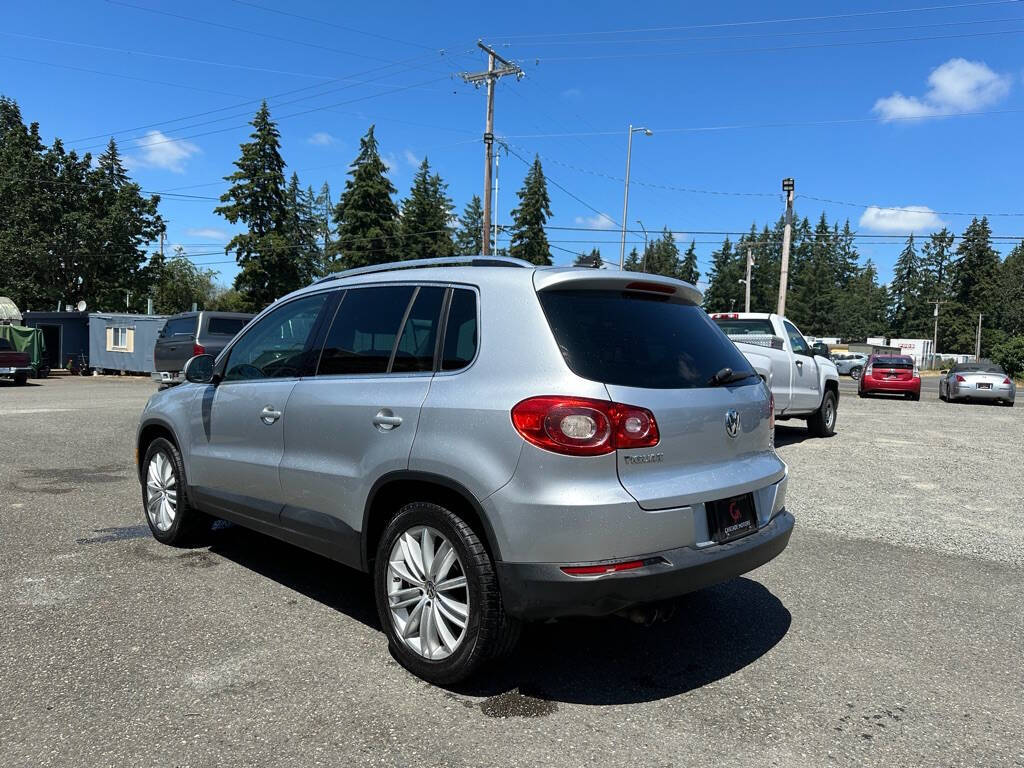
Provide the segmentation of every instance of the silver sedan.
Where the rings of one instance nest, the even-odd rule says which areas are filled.
[[[948,402],[962,400],[974,400],[997,401],[1011,407],[1014,403],[1015,393],[1015,382],[1000,365],[990,362],[983,361],[974,363],[961,363],[948,370],[942,371],[942,377],[939,382],[939,398]]]

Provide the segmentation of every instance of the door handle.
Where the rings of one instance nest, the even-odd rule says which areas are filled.
[[[380,431],[389,431],[398,427],[402,424],[402,418],[394,415],[390,409],[384,408],[377,412],[373,419],[373,423]]]
[[[800,360],[796,360],[795,363],[798,368],[802,369],[803,365],[803,362]]]
[[[280,411],[275,409],[270,405],[266,405],[260,413],[260,418],[265,424],[270,425],[274,424],[283,415]]]

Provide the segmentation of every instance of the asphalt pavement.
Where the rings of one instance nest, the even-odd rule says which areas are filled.
[[[804,766],[1024,766],[1024,620],[1019,598],[1024,579],[1023,409],[944,404],[927,387],[921,402],[850,397],[844,383],[835,438],[810,439],[802,427],[778,427],[779,452],[792,469],[788,505],[798,521],[790,546],[778,559],[746,576],[687,597],[673,621],[644,629],[614,618],[530,626],[516,655],[454,690],[434,687],[411,676],[392,660],[378,626],[366,576],[236,527],[222,527],[210,547],[182,550],[161,546],[147,533],[133,463],[134,423],[153,386],[146,380],[119,378],[54,378],[22,388],[0,386],[0,766]]]

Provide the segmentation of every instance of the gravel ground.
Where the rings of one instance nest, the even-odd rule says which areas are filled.
[[[180,551],[157,545],[144,526],[132,466],[133,424],[152,386],[136,379],[57,379],[26,388],[0,387],[0,692],[0,766],[339,766],[594,766],[1023,766],[1024,628],[1018,598],[1021,585],[1021,409],[945,405],[929,394],[919,403],[842,397],[838,436],[828,440],[806,439],[801,429],[779,426],[780,452],[793,471],[788,502],[799,525],[786,553],[750,575],[688,597],[674,621],[645,629],[614,619],[530,626],[516,655],[470,684],[447,691],[412,678],[390,658],[376,620],[366,577],[234,526],[218,530],[212,547]]]

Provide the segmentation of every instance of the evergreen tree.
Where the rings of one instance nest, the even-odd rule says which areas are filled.
[[[999,293],[1000,257],[991,244],[991,234],[987,218],[973,219],[966,230],[956,251],[957,257],[950,288],[951,303],[942,308],[946,318],[946,322],[940,322],[947,351],[973,351],[975,347],[976,331],[979,314],[987,315],[989,322],[983,323],[982,344],[982,355],[1003,337],[997,328],[998,312],[995,303]]]
[[[841,325],[834,330],[843,338],[850,340],[862,340],[870,336],[883,335],[887,327],[888,295],[885,288],[877,283],[877,272],[870,258],[866,263],[848,283],[837,305],[837,315],[842,318]]]
[[[603,264],[599,249],[595,247],[587,254],[582,253],[577,256],[572,266],[594,268],[600,268]]]
[[[455,235],[455,251],[457,255],[480,255],[483,250],[482,244],[483,214],[481,198],[474,194],[470,201],[466,206],[462,215],[459,219],[459,225]]]
[[[678,278],[693,285],[696,285],[700,276],[695,246],[695,240],[691,240],[691,243],[684,254],[679,268]]]
[[[430,173],[429,159],[424,158],[415,176],[409,197],[403,201],[400,225],[402,259],[442,258],[454,255],[455,246],[452,240],[450,221],[452,204],[446,193],[447,185],[443,183],[439,175]]]
[[[644,271],[650,274],[658,274],[677,278],[681,270],[678,247],[675,242],[672,232],[664,228],[662,234],[649,244],[645,252],[644,265]]]
[[[322,220],[317,216],[316,195],[311,188],[301,189],[297,174],[293,173],[289,181],[285,196],[286,207],[285,232],[289,254],[298,272],[299,285],[306,285],[322,273],[324,257],[320,247],[320,238],[322,230]]]
[[[721,247],[712,254],[712,266],[708,276],[709,284],[704,296],[704,308],[710,312],[720,312],[733,311],[738,305],[742,310],[744,298],[743,286],[739,281],[745,273],[745,262],[741,263],[734,252],[731,240],[727,235]]]
[[[333,206],[330,188],[328,182],[324,181],[319,192],[314,199],[315,218],[318,223],[320,247],[325,259],[332,247],[331,214]],[[325,269],[322,268],[321,272],[325,273]]]
[[[350,168],[345,190],[335,208],[336,238],[330,252],[332,268],[352,268],[396,260],[400,252],[398,240],[398,208],[392,198],[396,191],[386,174],[386,167],[379,154],[372,124],[367,133],[360,141],[360,151]]]
[[[544,227],[551,214],[549,195],[539,157],[537,155],[517,195],[520,201],[517,208],[512,211],[512,231],[509,251],[512,257],[519,258],[538,265],[550,265],[552,261],[549,246]]]
[[[889,315],[889,326],[892,334],[899,338],[905,338],[918,331],[916,327],[922,289],[922,263],[915,246],[914,237],[912,233],[908,238],[905,246],[894,266],[893,278],[889,285],[888,293],[890,302]]]
[[[636,248],[634,247],[626,257],[623,263],[623,271],[638,272],[643,271],[643,266],[640,255],[638,253]]]
[[[1002,264],[999,277],[999,295],[995,305],[1001,310],[1000,325],[1003,331],[1010,336],[1024,336],[1024,240],[1015,246]]]
[[[236,171],[225,178],[232,186],[220,197],[222,204],[214,210],[233,224],[241,223],[247,227],[246,232],[235,235],[225,248],[225,253],[234,252],[240,271],[233,286],[245,296],[252,311],[258,311],[279,297],[307,283],[309,275],[305,254],[296,254],[290,239],[296,233],[289,225],[289,194],[284,175],[285,164],[280,152],[280,134],[264,101],[251,122],[254,129],[250,141],[242,144],[240,158],[235,161]]]

